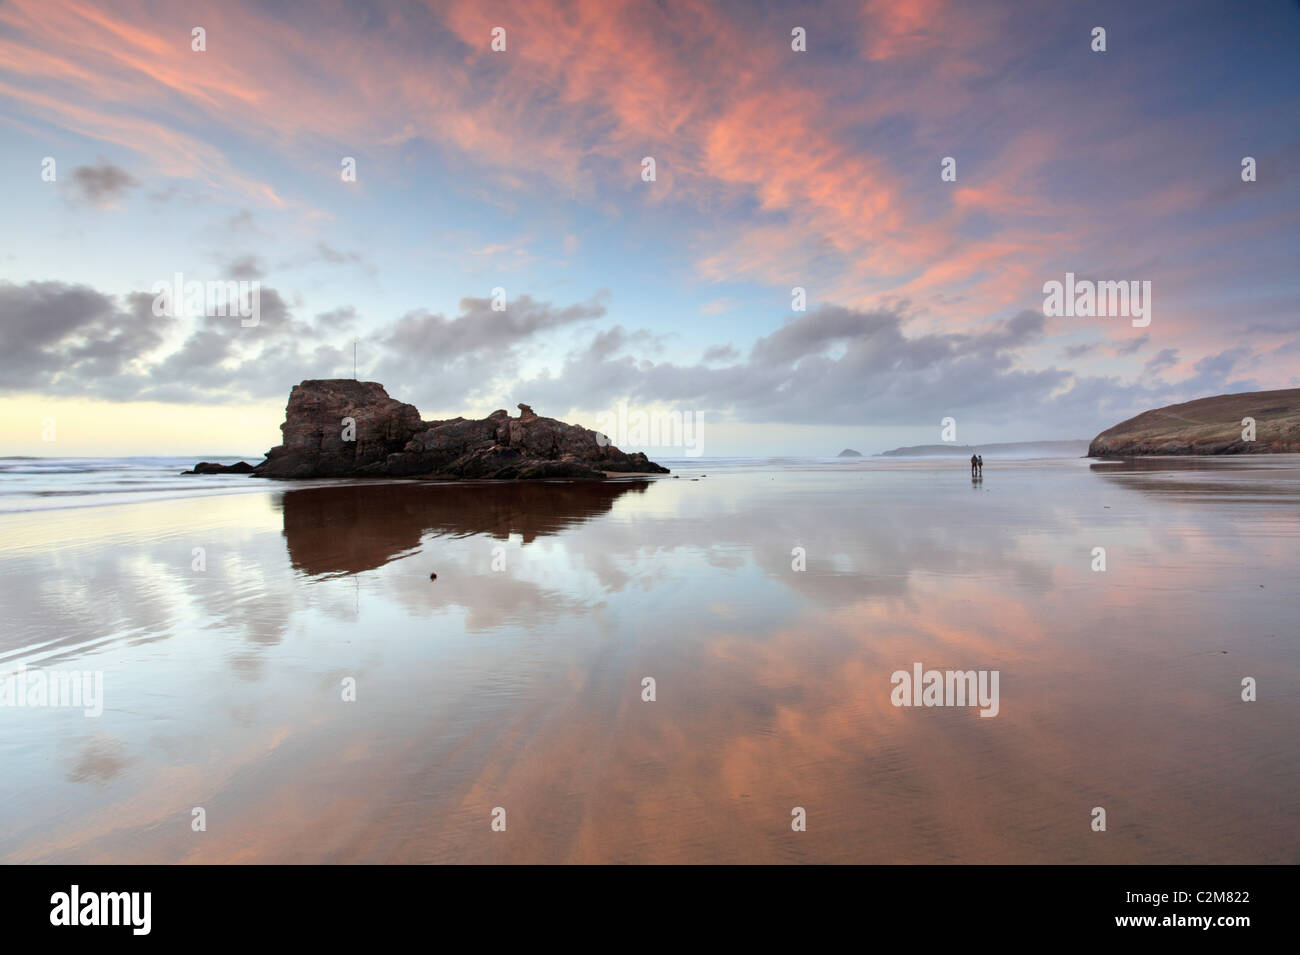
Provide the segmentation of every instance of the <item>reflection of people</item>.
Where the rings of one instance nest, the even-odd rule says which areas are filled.
[[[977,463],[977,467],[979,476],[982,477],[982,468],[983,464],[982,455],[978,455],[976,459]]]
[[[976,476],[979,459],[974,453],[970,460],[972,477]]]

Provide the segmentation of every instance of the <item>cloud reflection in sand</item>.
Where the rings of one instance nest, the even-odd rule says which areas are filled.
[[[1298,676],[1285,593],[1295,591],[1296,473],[1231,471],[1234,490],[1212,505],[1136,484],[1073,463],[1007,466],[975,492],[938,466],[865,471],[710,472],[707,480],[495,487],[378,485],[285,491],[267,511],[236,501],[207,502],[210,580],[190,579],[184,507],[133,538],[126,509],[116,538],[89,538],[76,548],[87,600],[114,608],[94,649],[60,652],[105,664],[108,708],[98,732],[119,741],[112,779],[95,787],[23,772],[0,850],[6,860],[253,861],[1291,861],[1275,832],[1297,820],[1295,697],[1281,692],[1241,705],[1234,689],[1242,673],[1265,674],[1276,687]],[[982,721],[969,709],[898,710],[889,704],[889,673],[916,660],[931,666],[1001,670],[1002,713]],[[29,719],[6,744],[37,754],[49,738],[93,740],[84,724]],[[30,580],[60,574],[58,558],[42,551],[8,561]],[[213,824],[200,838],[187,828],[190,806],[205,805]],[[1100,542],[1111,554],[1107,575],[1089,571],[1089,549]],[[492,834],[487,813],[499,804],[511,811],[508,833]],[[1106,804],[1112,831],[1091,833],[1087,812]],[[808,808],[809,832],[790,832],[789,810]],[[342,677],[357,679],[358,703],[339,702]],[[658,680],[658,701],[640,701],[642,676]],[[807,548],[808,571],[791,571],[791,547]],[[494,547],[503,548],[505,570],[492,570]],[[48,807],[79,805],[73,820]]]

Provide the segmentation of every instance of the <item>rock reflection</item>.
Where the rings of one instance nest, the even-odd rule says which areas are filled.
[[[1193,457],[1186,458],[1164,457],[1136,458],[1091,463],[1090,469],[1109,483],[1128,489],[1153,494],[1176,495],[1221,503],[1233,500],[1256,500],[1280,503],[1287,500],[1300,501],[1296,481],[1300,474],[1300,455],[1262,455],[1257,456]]]
[[[311,576],[354,574],[372,570],[414,550],[426,534],[459,537],[481,534],[504,540],[518,534],[526,544],[607,513],[619,497],[631,493],[644,493],[651,483],[648,479],[574,482],[516,482],[367,484],[310,488],[286,492],[279,503],[283,516],[283,530],[292,567]]]

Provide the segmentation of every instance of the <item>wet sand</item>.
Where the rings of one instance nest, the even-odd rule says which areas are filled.
[[[104,671],[104,714],[96,719],[68,709],[0,708],[0,860],[7,862],[809,862],[1295,863],[1300,860],[1300,657],[1295,610],[1300,581],[1300,457],[1245,460],[987,463],[979,485],[953,462],[859,462],[816,466],[687,468],[669,479],[496,485],[343,485],[0,516],[0,560],[4,573],[0,671],[19,665]],[[894,707],[890,674],[917,662],[934,669],[998,669],[999,715],[985,719],[969,707]],[[1244,676],[1258,679],[1258,702],[1240,700]],[[1107,832],[1091,831],[1092,807],[1107,808]],[[807,832],[791,831],[792,808],[807,810]],[[1107,571],[1091,570],[1096,546],[1106,547]],[[191,830],[193,808],[206,810],[207,831]],[[506,809],[506,832],[492,831],[493,808]],[[656,701],[642,701],[642,678],[655,679]],[[806,571],[792,570],[795,547],[806,549]],[[341,699],[347,678],[356,680],[356,702]]]

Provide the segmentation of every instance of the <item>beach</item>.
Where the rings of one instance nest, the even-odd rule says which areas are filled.
[[[727,863],[1296,863],[1300,815],[1300,652],[1294,600],[1300,589],[1300,454],[1244,458],[988,461],[977,485],[961,460],[664,461],[674,474],[576,482],[271,482],[219,476],[103,504],[84,485],[72,508],[22,500],[0,516],[0,561],[4,574],[0,667],[102,673],[102,714],[58,706],[0,707],[0,861],[8,863]],[[974,706],[895,706],[891,674],[923,669],[998,671],[1000,704],[988,719]],[[1243,678],[1257,681],[1257,700],[1243,701]],[[1093,828],[1094,808],[1105,808],[1106,830]]]

